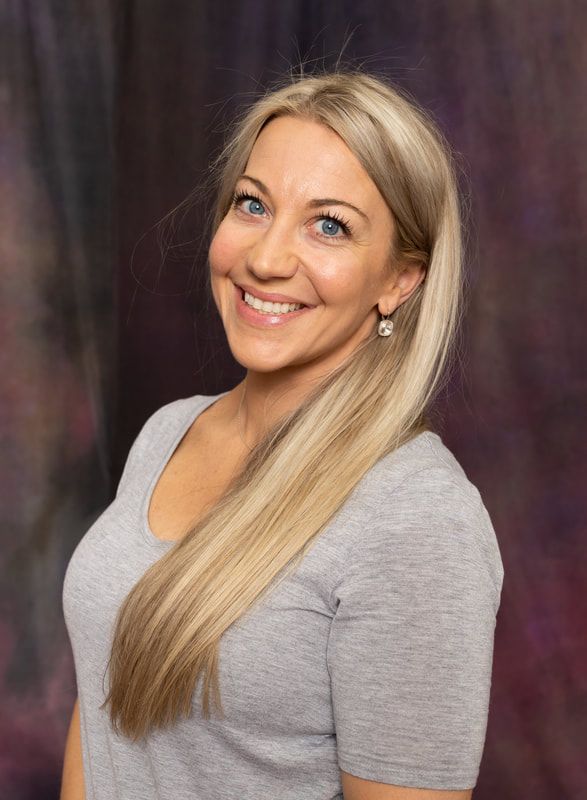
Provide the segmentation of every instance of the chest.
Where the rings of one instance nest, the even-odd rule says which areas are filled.
[[[231,481],[242,466],[243,454],[237,447],[219,448],[210,443],[205,446],[201,443],[193,442],[179,446],[165,466],[156,483],[148,503],[148,520],[151,530],[156,537],[162,540],[178,540],[186,533],[188,528],[199,521],[205,514],[225,493]]]

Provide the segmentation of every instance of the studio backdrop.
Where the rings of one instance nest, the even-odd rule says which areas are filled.
[[[191,1],[10,0],[1,6],[0,310],[2,403],[0,693],[0,797],[9,800],[57,799],[67,727],[76,693],[75,673],[60,602],[65,568],[76,544],[112,498],[130,445],[149,414],[175,398],[222,392],[243,378],[244,369],[231,358],[217,313],[204,294],[206,200],[195,191],[190,209],[165,225],[166,216],[199,185],[233,115],[291,69],[335,66],[337,59],[390,77],[433,113],[457,153],[463,190],[468,198],[467,307],[462,329],[460,364],[435,408],[443,437],[482,494],[496,530],[506,574],[498,619],[487,739],[475,800],[576,800],[587,795],[586,728],[587,709],[586,568],[584,556],[587,376],[585,371],[587,166],[587,5],[569,0],[368,0],[333,3],[290,0]]]

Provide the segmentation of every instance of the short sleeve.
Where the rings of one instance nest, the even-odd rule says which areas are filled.
[[[327,655],[340,769],[369,780],[410,787],[455,790],[472,788],[476,784],[485,740],[491,682],[495,624],[500,599],[503,569],[493,527],[474,485],[439,468],[421,470],[388,495],[374,513],[373,520],[353,548],[345,575],[335,590],[336,612],[331,625]]]

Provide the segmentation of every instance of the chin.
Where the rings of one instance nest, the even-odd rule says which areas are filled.
[[[275,360],[273,362],[266,359],[242,356],[233,353],[234,358],[239,364],[250,372],[259,373],[273,373],[286,368],[291,365],[290,364]]]
[[[272,373],[286,368],[292,366],[291,359],[284,357],[284,352],[262,352],[263,348],[251,346],[251,347],[244,346],[243,341],[233,345],[229,338],[229,345],[234,359],[242,366],[249,371],[259,373]]]

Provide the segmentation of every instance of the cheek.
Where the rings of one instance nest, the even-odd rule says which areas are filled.
[[[208,256],[212,274],[221,275],[225,275],[231,268],[234,264],[238,249],[235,245],[236,238],[230,235],[227,224],[223,222],[219,227],[210,245]]]
[[[365,288],[365,266],[352,259],[344,258],[338,258],[329,263],[322,264],[316,275],[316,280],[321,295],[326,303],[338,305],[349,307],[359,302]]]

